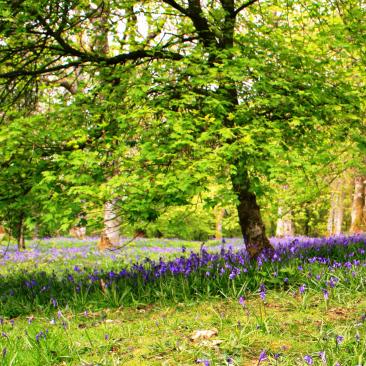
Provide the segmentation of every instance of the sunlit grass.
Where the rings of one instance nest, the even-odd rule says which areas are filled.
[[[305,249],[288,258],[284,255],[281,261],[240,264],[241,256],[229,251],[223,251],[222,257],[200,252],[201,243],[183,243],[196,251],[201,264],[187,276],[165,271],[153,280],[145,281],[138,275],[129,279],[114,277],[121,269],[132,270],[136,257],[124,254],[124,258],[90,252],[88,256],[78,255],[74,258],[51,260],[52,251],[42,248],[43,255],[17,264],[9,260],[4,263],[0,287],[0,326],[2,334],[0,338],[0,365],[190,365],[194,364],[227,365],[343,365],[366,365],[366,315],[364,242],[339,245]],[[182,242],[172,241],[171,247],[178,250],[160,253],[167,263],[178,256],[189,258],[189,249],[182,249]],[[191,340],[197,330],[215,330],[214,335],[206,338]],[[139,249],[145,257],[150,254],[149,249]],[[138,259],[147,269],[151,262]],[[76,248],[83,248],[83,243],[74,243]],[[159,247],[159,242],[149,247]],[[58,241],[55,246],[63,247]]]

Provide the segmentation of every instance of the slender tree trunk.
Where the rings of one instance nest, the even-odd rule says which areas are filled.
[[[330,207],[327,227],[328,235],[340,235],[342,231],[342,227],[344,212],[344,203],[345,193],[344,186],[345,182],[343,178],[338,178],[333,182],[332,186],[332,190],[330,200]]]
[[[352,207],[351,212],[351,224],[350,233],[358,233],[362,232],[365,228],[365,219],[364,215],[365,203],[365,176],[357,176],[354,181],[354,191]]]
[[[114,245],[118,245],[120,238],[120,229],[121,221],[118,215],[118,211],[116,207],[117,199],[106,202],[104,206],[104,229],[103,233],[108,240],[110,244]]]
[[[24,228],[24,217],[23,213],[22,213],[19,218],[19,220],[17,226],[17,241],[18,251],[24,250],[25,248]]]
[[[84,239],[85,239],[86,231],[86,227],[84,226],[75,226],[70,229],[69,234],[74,237],[81,240]]]
[[[294,236],[295,233],[294,226],[292,218],[292,214],[291,211],[284,213],[284,209],[281,205],[278,209],[278,217],[276,229],[276,236],[279,237],[287,237]]]
[[[119,244],[120,240],[120,230],[121,220],[118,214],[118,210],[117,205],[118,199],[117,198],[105,202],[104,207],[104,227],[100,242],[105,244],[101,244],[100,247],[114,246]],[[109,27],[108,20],[110,13],[108,6],[100,8],[99,14],[91,21],[94,23],[95,39],[93,50],[105,56],[107,56],[109,52],[109,44],[108,37]],[[111,177],[112,177],[118,174],[118,165],[115,161],[111,161],[110,167]],[[131,16],[135,17],[133,10],[133,6],[131,6],[130,13],[132,10]],[[99,98],[103,98],[100,94]]]
[[[1,225],[0,226],[0,242],[2,241],[6,234],[6,232],[5,228]]]
[[[216,220],[215,227],[216,225],[215,232],[215,239],[218,240],[222,240],[223,236],[222,231],[223,224],[223,220],[225,213],[225,209],[221,207],[216,207],[215,210],[215,222]]]
[[[310,217],[311,213],[309,208],[305,208],[305,217],[304,230],[305,236],[309,236],[310,234]]]
[[[294,236],[294,231],[295,233],[294,226],[292,216],[292,212],[289,208],[284,206],[284,203],[282,199],[281,201],[278,208],[278,217],[276,229],[276,236],[279,237],[285,237]],[[281,185],[281,189],[286,192],[289,188],[287,184]]]

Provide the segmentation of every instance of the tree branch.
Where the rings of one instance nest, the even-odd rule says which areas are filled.
[[[174,0],[163,0],[163,2],[171,6],[175,9],[182,13],[183,14],[187,16],[189,16],[189,12],[188,9],[185,8],[180,5]]]
[[[126,54],[122,54],[109,58],[99,58],[94,61],[104,62],[108,65],[114,65],[124,63],[128,61],[135,61],[142,58],[149,58],[164,59],[179,60],[183,59],[184,56],[178,53],[169,51],[159,50],[155,50],[142,50],[132,51]]]
[[[243,10],[253,4],[259,1],[260,0],[250,0],[246,2],[240,6],[234,11],[234,15],[236,16],[238,14]]]
[[[147,58],[179,60],[183,59],[184,56],[178,53],[160,50],[139,50],[115,56],[110,58],[106,57],[100,57],[93,55],[84,54],[82,59],[67,63],[51,67],[42,67],[35,70],[29,70],[19,69],[0,74],[0,78],[7,79],[15,78],[21,76],[35,76],[49,73],[81,65],[88,62],[93,63],[104,63],[107,65],[123,64],[128,61],[136,61],[140,59]]]
[[[82,64],[82,60],[77,60],[79,61],[70,62],[65,64],[61,64],[53,67],[45,68],[41,68],[34,70],[28,70],[20,69],[0,74],[0,78],[5,79],[11,79],[16,78],[20,76],[36,76],[53,72],[69,68],[74,66],[78,66]]]

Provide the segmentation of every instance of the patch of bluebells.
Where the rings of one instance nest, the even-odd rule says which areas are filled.
[[[351,237],[339,237],[322,239],[298,238],[281,239],[276,244],[276,249],[272,258],[262,254],[256,261],[250,262],[244,248],[238,249],[230,244],[216,248],[203,248],[198,252],[182,249],[179,257],[169,260],[162,258],[155,260],[148,258],[128,265],[124,262],[115,262],[114,269],[92,268],[72,264],[69,269],[62,273],[56,273],[18,271],[16,274],[20,280],[16,282],[8,282],[8,277],[2,277],[0,284],[0,293],[6,293],[1,290],[11,288],[12,292],[0,296],[0,300],[15,301],[9,297],[25,294],[27,299],[44,296],[45,302],[58,313],[50,321],[51,326],[58,324],[67,330],[68,325],[59,307],[64,305],[65,295],[84,293],[91,293],[94,288],[99,294],[114,288],[123,291],[128,288],[132,291],[138,289],[134,295],[143,291],[156,283],[160,285],[162,281],[178,278],[178,283],[187,281],[211,281],[213,289],[215,282],[221,291],[223,284],[230,284],[250,278],[249,289],[257,293],[264,302],[266,298],[267,289],[277,285],[286,289],[290,285],[302,295],[309,289],[312,282],[318,283],[318,288],[326,301],[343,280],[342,276],[337,276],[337,269],[347,273],[353,278],[366,263],[364,258],[366,237],[358,235]],[[304,356],[302,362],[308,365],[327,363],[325,350],[320,352]],[[343,335],[336,335],[330,340],[340,350],[345,348]],[[38,344],[47,338],[47,330],[38,332],[34,338]],[[268,360],[266,350],[259,354],[258,365]],[[196,359],[197,364],[210,365],[210,361],[206,359]],[[241,296],[237,302],[246,309],[245,297]],[[279,359],[280,355],[269,353],[269,358]],[[354,337],[356,342],[361,342],[358,332]],[[105,342],[110,340],[109,334],[104,334]],[[361,316],[362,323],[366,320],[366,313]],[[286,264],[291,264],[291,271],[287,271]],[[7,340],[8,336],[4,331],[1,336]],[[232,364],[233,360],[229,357],[226,364]],[[84,317],[90,317],[88,311],[84,311]],[[5,322],[0,317],[0,326]],[[328,360],[333,357],[328,353]],[[28,318],[30,324],[34,319]],[[14,321],[10,320],[12,327]]]
[[[14,275],[2,276],[0,283],[0,300],[10,305],[15,298],[24,296],[28,300],[34,298],[42,299],[56,309],[64,304],[71,294],[99,292],[104,293],[112,288],[123,291],[127,288],[136,299],[136,293],[141,294],[155,283],[176,278],[181,282],[194,281],[199,284],[203,281],[212,281],[211,290],[215,283],[219,294],[226,285],[230,291],[230,281],[242,281],[250,277],[249,290],[258,291],[261,299],[265,301],[267,288],[278,286],[286,287],[297,285],[302,295],[311,281],[316,280],[322,290],[325,300],[329,299],[329,290],[335,288],[340,281],[333,271],[340,269],[349,273],[351,278],[357,267],[364,267],[366,264],[364,259],[366,236],[361,235],[339,236],[327,238],[308,238],[302,237],[271,240],[275,248],[274,254],[270,257],[265,253],[259,256],[256,261],[249,261],[248,255],[243,245],[237,250],[238,242],[227,240],[226,244],[219,247],[209,248],[202,247],[198,252],[185,248],[179,249],[177,258],[153,260],[149,258],[128,264],[124,261],[113,261],[114,268],[90,268],[73,264],[71,268],[60,273],[39,271],[15,271]],[[308,270],[308,266],[316,264],[318,269],[324,267],[320,274]],[[292,266],[292,272],[281,272],[287,262]],[[308,279],[312,280],[307,284],[302,282]],[[74,248],[64,248],[70,250]]]

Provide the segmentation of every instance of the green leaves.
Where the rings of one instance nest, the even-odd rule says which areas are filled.
[[[0,127],[0,160],[4,167],[0,172],[0,183],[11,188],[0,190],[5,198],[1,211],[4,218],[10,209],[37,212],[49,223],[59,220],[65,228],[67,216],[70,223],[84,205],[96,213],[109,198],[123,198],[119,213],[128,221],[154,220],[169,207],[191,204],[193,197],[201,196],[208,206],[222,202],[237,203],[229,182],[231,176],[246,175],[250,178],[250,189],[265,201],[269,194],[276,202],[275,192],[281,184],[288,184],[296,205],[316,198],[318,181],[344,164],[343,150],[349,151],[350,167],[354,162],[358,147],[363,151],[363,125],[365,71],[358,64],[363,61],[364,9],[352,0],[352,7],[342,3],[336,8],[324,1],[315,1],[310,4],[279,1],[250,6],[236,17],[236,29],[221,4],[208,4],[194,16],[178,7],[173,8],[164,2],[136,1],[120,3],[109,2],[98,8],[88,1],[78,2],[60,1],[24,2],[18,11],[6,2],[1,9],[0,46],[3,56],[0,60],[1,90],[3,101],[17,101],[18,105],[4,117],[5,124]],[[96,46],[103,40],[110,48],[102,50]],[[101,216],[99,212],[94,218],[97,222]]]

